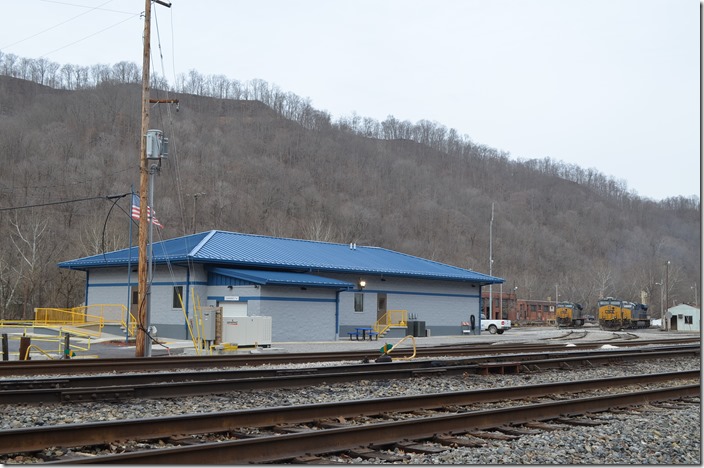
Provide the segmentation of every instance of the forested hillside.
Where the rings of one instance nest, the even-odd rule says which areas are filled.
[[[505,278],[504,289],[517,287],[518,298],[545,299],[559,288],[560,300],[573,300],[591,307],[602,294],[639,302],[643,290],[658,312],[667,260],[671,303],[693,302],[700,275],[700,199],[676,197],[657,202],[635,196],[622,181],[602,174],[610,168],[587,169],[553,160],[517,160],[434,122],[378,121],[353,115],[334,122],[327,113],[312,108],[309,101],[260,81],[241,83],[220,77],[204,77],[193,71],[181,77],[167,97],[179,99],[179,106],[158,104],[151,110],[151,127],[163,130],[170,140],[170,151],[155,182],[154,206],[159,219],[166,227],[158,234],[163,239],[214,229],[384,247],[485,273],[489,272],[489,226],[494,203],[492,274]],[[42,74],[36,60],[23,68],[0,58],[0,195],[0,318],[30,317],[34,307],[62,307],[80,305],[84,295],[83,273],[58,270],[56,262],[126,247],[129,241],[129,197],[106,199],[139,190],[140,72],[132,63],[87,68],[53,66]],[[155,78],[151,97],[166,98],[166,84]]]

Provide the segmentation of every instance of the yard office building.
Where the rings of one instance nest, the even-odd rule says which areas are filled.
[[[272,341],[327,341],[345,337],[359,327],[371,327],[390,311],[405,310],[409,318],[425,322],[425,327],[431,335],[462,335],[462,322],[475,321],[478,335],[482,286],[504,282],[500,278],[382,248],[274,237],[213,230],[153,243],[150,324],[156,327],[158,336],[176,339],[189,339],[189,324],[198,308],[204,306],[222,307],[224,314],[246,317],[271,316]],[[137,267],[138,251],[135,247],[63,262],[58,267],[86,272],[85,305],[123,304],[137,316]],[[398,330],[396,336],[405,335],[405,330]]]

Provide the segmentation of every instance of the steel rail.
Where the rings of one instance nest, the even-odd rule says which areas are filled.
[[[380,355],[380,351],[371,349],[356,351],[310,353],[275,353],[199,356],[186,356],[180,355],[143,358],[109,358],[89,359],[21,361],[0,361],[0,376],[63,373],[68,369],[70,373],[100,372],[106,369],[116,372],[143,370],[161,370],[165,369],[237,366],[255,366],[265,364],[287,364],[334,361],[360,360]],[[533,351],[537,352],[564,349],[566,344],[522,343],[496,343],[487,345],[472,344],[459,346],[453,345],[426,347],[419,347],[416,353],[420,357],[491,354]],[[576,343],[572,349],[592,349],[607,345],[628,347],[667,344],[681,344],[699,342],[699,338],[678,338],[670,339],[637,341],[633,340],[617,341],[609,340],[603,341]]]
[[[613,394],[544,403],[409,419],[398,421],[368,424],[298,433],[221,442],[211,442],[198,445],[106,455],[47,462],[53,464],[114,463],[127,464],[138,463],[142,464],[161,463],[184,464],[236,464],[274,462],[311,454],[333,453],[361,446],[388,444],[404,440],[415,440],[431,438],[438,434],[457,433],[495,428],[505,425],[517,425],[535,421],[544,421],[587,413],[607,411],[615,407],[642,405],[657,401],[700,396],[700,385],[696,384],[617,394]]]
[[[0,454],[23,453],[50,447],[71,447],[102,444],[129,439],[134,440],[163,438],[178,435],[188,435],[221,432],[244,427],[263,427],[306,422],[328,418],[353,417],[383,413],[411,411],[419,409],[436,409],[444,407],[541,397],[547,395],[571,393],[640,384],[699,379],[700,371],[682,371],[662,374],[646,374],[623,377],[529,385],[518,387],[484,389],[467,391],[381,398],[372,400],[353,400],[341,402],[253,409],[201,414],[191,414],[144,419],[98,422],[4,430],[0,430]]]
[[[351,371],[344,366],[323,368],[323,372],[312,374],[307,373],[300,375],[282,375],[266,377],[250,377],[208,380],[183,381],[120,385],[109,385],[98,387],[43,388],[0,391],[0,404],[39,403],[61,403],[99,401],[117,401],[135,398],[156,398],[223,393],[241,390],[280,388],[288,388],[354,381],[413,378],[425,375],[446,375],[505,373],[518,373],[521,367],[527,365],[534,369],[561,368],[567,366],[587,365],[591,366],[599,362],[622,362],[627,360],[660,359],[670,356],[678,356],[691,353],[700,356],[701,348],[695,347],[686,351],[681,349],[665,352],[661,350],[642,350],[626,353],[614,351],[571,357],[560,356],[556,358],[511,362],[485,362],[476,364],[427,367],[413,367],[407,364],[400,368],[387,364],[374,365],[364,369]]]
[[[273,377],[297,375],[314,375],[324,373],[329,373],[333,370],[344,372],[368,371],[375,368],[392,368],[396,370],[411,369],[435,369],[442,367],[459,366],[486,363],[516,362],[527,363],[539,360],[568,359],[573,360],[580,357],[597,358],[605,353],[612,357],[619,351],[590,351],[565,351],[535,354],[509,354],[498,356],[485,356],[468,359],[399,361],[379,363],[321,367],[292,368],[219,370],[207,370],[153,373],[67,376],[58,378],[12,379],[0,379],[0,391],[29,389],[27,390],[115,386],[126,385],[133,386],[154,383],[254,378]],[[699,352],[699,346],[688,345],[661,347],[657,348],[658,353],[676,353]],[[635,351],[629,349],[628,354],[636,353],[646,355],[654,353],[652,348]]]
[[[380,350],[367,349],[353,351],[301,353],[272,353],[199,356],[186,356],[180,355],[165,357],[129,358],[114,358],[54,360],[0,361],[0,377],[15,375],[47,375],[103,372],[107,370],[111,372],[125,372],[188,368],[203,368],[245,366],[256,366],[266,364],[284,364],[373,359],[382,354]],[[478,355],[535,352],[546,352],[566,349],[565,343],[552,344],[536,343],[497,343],[487,345],[470,344],[457,346],[453,345],[417,348],[417,357],[454,356],[474,356]],[[635,341],[636,340],[616,341],[611,340],[579,343],[573,343],[572,350],[600,348],[605,345],[624,347],[659,345],[675,345],[700,342],[699,338],[671,339]],[[397,352],[391,357],[403,357],[404,355]]]

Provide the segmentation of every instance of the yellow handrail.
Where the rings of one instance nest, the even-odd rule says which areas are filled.
[[[54,358],[43,350],[37,346],[33,344],[30,344],[27,348],[26,352],[25,353],[24,360],[28,360],[29,355],[32,348],[34,348],[49,358],[53,360]]]
[[[407,316],[408,314],[407,310],[388,310],[384,315],[377,320],[373,326],[375,332],[381,334],[393,326],[406,326],[407,322]]]
[[[81,306],[70,308],[34,308],[35,315],[34,320],[28,321],[30,327],[48,327],[61,329],[67,327],[97,327],[97,331],[90,332],[86,330],[71,330],[71,334],[99,337],[106,324],[124,326],[129,335],[134,336],[137,323],[136,319],[123,304],[95,304],[88,306]],[[131,321],[128,326],[128,313]]]
[[[128,334],[128,336],[136,336],[136,332],[137,324],[138,322],[136,317],[130,312],[128,312],[129,314],[129,323],[123,321],[119,324],[125,328]]]
[[[201,354],[200,348],[197,344],[196,338],[193,333],[193,328],[188,318],[188,314],[183,301],[181,294],[178,294],[178,297],[188,330],[190,336],[194,346],[194,349],[197,355]],[[196,313],[195,290],[193,287],[191,290],[191,296],[193,300],[193,314],[195,319]]]

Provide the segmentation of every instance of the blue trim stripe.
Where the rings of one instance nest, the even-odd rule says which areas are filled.
[[[334,303],[337,301],[334,299],[306,298],[291,298],[285,297],[263,296],[262,297],[256,296],[239,296],[239,301],[227,301],[230,302],[237,302],[262,301],[279,301],[302,302],[330,303]],[[223,302],[226,301],[225,296],[208,296],[206,300],[211,300]]]
[[[190,282],[187,281],[183,282],[153,282],[151,286],[190,286],[197,285],[208,286],[207,282],[203,281],[195,282]],[[127,282],[123,282],[119,283],[106,283],[88,284],[87,287],[123,287],[128,286],[128,284]],[[139,284],[136,282],[131,282],[129,286],[137,286]]]
[[[404,295],[430,296],[443,297],[451,297],[474,298],[479,298],[481,294],[464,294],[442,293],[413,292],[398,291],[388,290],[375,290],[365,289],[362,291],[355,290],[350,292],[361,292],[380,293]]]

